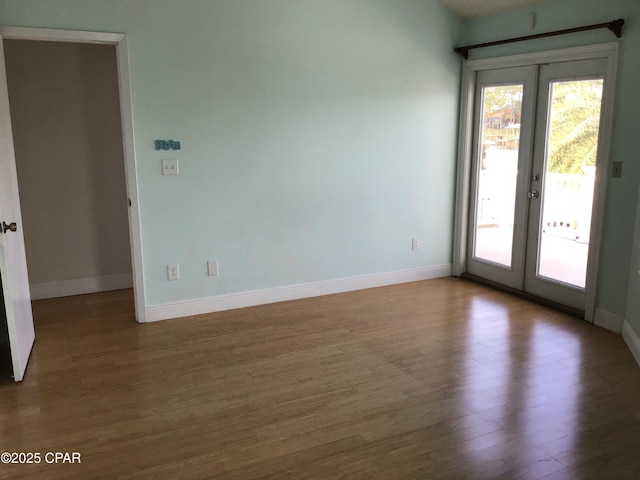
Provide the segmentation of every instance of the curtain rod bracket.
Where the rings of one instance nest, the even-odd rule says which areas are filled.
[[[626,22],[622,19],[618,19],[613,21],[608,24],[607,28],[615,34],[617,38],[621,38],[622,36],[622,28],[625,23]]]
[[[478,44],[453,48],[455,52],[461,55],[464,59],[468,59],[470,50],[473,49],[506,44],[529,40],[580,32],[591,30],[606,28],[615,34],[617,38],[622,38],[622,28],[625,23],[624,19],[618,19],[610,22],[568,29],[514,38]]]
[[[469,48],[467,47],[457,47],[459,48],[455,48],[455,52],[456,52],[463,56],[464,59],[468,59],[469,55]]]

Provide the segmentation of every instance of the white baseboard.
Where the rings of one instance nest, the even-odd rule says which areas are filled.
[[[129,288],[133,288],[132,274],[123,274],[98,277],[94,277],[56,282],[51,282],[35,284],[30,285],[31,299],[36,300],[62,297],[92,293]]]
[[[639,365],[640,365],[640,337],[636,333],[631,327],[627,320],[626,322],[625,320],[623,328],[622,335],[631,352]]]
[[[594,316],[594,324],[598,326],[614,332],[619,334],[622,333],[625,320],[623,317],[601,309],[596,309]]]
[[[411,282],[450,276],[453,267],[449,264],[436,266],[346,278],[280,287],[222,295],[200,299],[151,306],[146,308],[146,320],[150,322],[246,307],[312,297]]]

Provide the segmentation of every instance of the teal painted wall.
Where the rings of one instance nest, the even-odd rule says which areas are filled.
[[[147,304],[153,305],[258,289],[451,263],[460,60],[451,50],[459,41],[461,21],[433,1],[413,0],[0,0],[0,23],[4,25],[124,32],[129,39],[134,121]],[[157,153],[153,148],[154,138],[181,140],[183,149],[177,154]],[[181,176],[162,177],[160,160],[179,157]],[[179,262],[181,280],[167,282],[165,265]],[[219,259],[221,275],[206,277],[206,260]],[[421,239],[421,250],[411,251],[411,237]]]
[[[628,300],[627,305],[626,318],[634,331],[640,338],[640,202],[636,210],[634,246],[629,277]]]
[[[623,161],[623,178],[608,180],[604,230],[603,234],[597,297],[597,307],[622,316],[626,314],[629,283],[629,272],[634,242],[635,215],[640,179],[640,139],[637,116],[640,111],[640,96],[638,90],[640,77],[640,2],[628,0],[562,0],[534,8],[521,10],[506,14],[489,16],[466,22],[464,29],[465,43],[473,44],[506,38],[606,22],[619,18],[625,18],[624,36],[620,42],[620,51],[611,160]],[[615,41],[615,36],[607,30],[599,30],[473,51],[470,58],[479,58],[560,48]],[[537,17],[536,28],[532,31],[526,29],[525,21],[527,12],[535,12]],[[640,333],[640,319],[635,324],[636,332]],[[640,318],[640,307],[636,309],[636,316]],[[638,296],[638,287],[632,293]],[[638,270],[636,263],[632,270]],[[635,245],[640,241],[637,236]]]

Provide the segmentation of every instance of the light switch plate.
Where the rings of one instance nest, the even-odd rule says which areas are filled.
[[[622,176],[622,169],[623,163],[619,161],[616,161],[612,162],[612,178],[621,178]]]
[[[162,161],[162,175],[179,175],[179,164],[177,159],[167,159]]]

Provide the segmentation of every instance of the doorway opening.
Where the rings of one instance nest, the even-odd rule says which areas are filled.
[[[121,288],[124,280],[126,286],[133,285],[134,315],[137,322],[146,322],[146,317],[142,257],[142,249],[136,168],[133,133],[133,123],[127,39],[125,34],[44,29],[24,27],[0,27],[0,68],[5,69],[3,40],[12,40],[80,44],[100,44],[115,50],[118,96],[112,102],[119,104],[121,132],[118,148],[124,152],[125,194],[123,198],[128,225],[121,229],[129,233],[129,257],[130,273],[100,274],[95,277],[46,281],[37,284],[36,296],[62,296],[72,294],[74,288],[78,294]],[[0,134],[3,138],[2,146],[3,154],[0,158],[0,185],[0,204],[3,215],[8,220],[7,229],[2,228],[0,239],[0,265],[3,274],[2,285],[14,381],[22,381],[35,338],[31,306],[30,283],[28,277],[19,192],[10,113],[8,89],[4,72],[0,77]],[[64,161],[45,163],[48,168],[59,168],[64,171]],[[105,222],[93,219],[87,222],[95,227],[90,233],[95,236],[99,229],[95,226]],[[46,252],[44,258],[48,261],[56,258],[56,251]],[[73,235],[75,223],[62,230],[64,234]],[[103,261],[93,258],[89,263],[107,265],[111,260]],[[97,182],[88,190],[102,188],[102,182]],[[82,76],[84,70],[76,65],[77,74]],[[67,193],[62,186],[56,194],[63,195]],[[81,111],[88,106],[82,103],[76,110]],[[71,143],[76,134],[64,139]],[[58,270],[65,270],[69,265],[58,266]],[[54,156],[46,152],[44,156],[50,159]]]
[[[21,209],[31,296],[32,300],[45,299],[133,287],[127,212],[127,198],[118,83],[116,50],[114,45],[23,40],[4,40],[4,49]]]
[[[133,285],[127,194],[121,120],[116,47],[112,45],[10,39],[3,42],[23,232],[31,300],[42,300],[111,290],[130,289]],[[134,309],[132,303],[130,309],[133,317]]]

